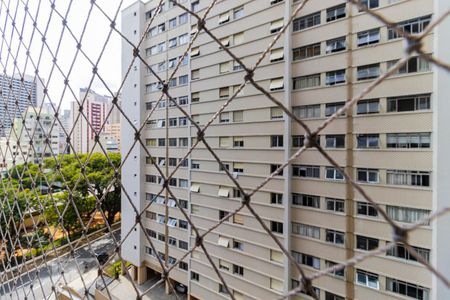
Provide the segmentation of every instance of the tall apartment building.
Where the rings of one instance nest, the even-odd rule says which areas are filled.
[[[38,106],[43,100],[43,87],[40,81],[31,76],[25,75],[21,78],[18,74],[11,76],[0,75],[0,101],[2,104],[0,107],[0,136],[7,136],[11,128],[15,118],[20,116],[29,106]]]
[[[97,94],[95,91],[84,88],[81,88],[79,102],[84,101],[83,106],[83,110],[84,116],[80,115],[79,104],[75,101],[71,102],[71,106],[72,136],[71,135],[72,144],[76,153],[89,153],[95,145],[95,133],[101,133],[100,130],[107,117],[108,110],[107,109],[111,101],[111,97]]]
[[[433,67],[416,55],[393,76],[385,81],[321,132],[319,141],[327,151],[381,206],[394,221],[408,225],[428,215],[430,211],[448,205],[448,163],[444,153],[450,149],[444,112],[449,106],[444,97],[449,94],[448,73]],[[358,94],[404,55],[404,42],[395,31],[342,0],[308,1],[285,34],[274,46],[254,75],[256,81],[312,128],[316,127],[354,96]],[[309,149],[252,197],[252,205],[267,225],[309,274],[321,270],[392,241],[391,227],[317,150]],[[206,140],[245,189],[252,189],[303,145],[305,131],[251,85],[247,86],[206,131]],[[205,246],[237,299],[273,299],[298,285],[298,273],[252,215],[245,209],[206,236]],[[385,254],[375,256],[346,269],[317,279],[313,284],[319,299],[450,299],[450,291],[400,245]],[[204,125],[243,82],[245,74],[242,67],[202,31],[170,84],[170,93],[200,126]],[[136,209],[141,210],[154,200],[142,219],[146,228],[132,231],[122,245],[122,256],[135,266],[134,275],[138,283],[144,282],[150,270],[161,272],[156,256],[166,259],[165,248],[166,234],[164,193],[155,199],[162,186],[159,174],[142,147],[134,147],[122,171],[123,184]],[[217,2],[206,20],[206,25],[227,47],[251,67],[289,18],[298,1],[278,0],[225,0]],[[201,142],[168,184],[202,233],[240,205],[241,195]],[[140,50],[149,65],[164,79],[173,70],[191,37],[197,30],[196,21],[182,10],[166,2],[161,12],[156,11],[159,0],[145,3],[139,1],[122,11],[122,33],[136,45],[151,18],[156,15]],[[181,262],[180,257],[195,244],[195,238],[172,198],[168,202],[168,264],[178,264],[170,273],[171,280],[188,286],[190,299],[223,299],[227,293],[202,251],[198,249]],[[196,130],[178,109],[162,100],[152,114],[142,135],[150,152],[164,172],[166,163],[170,173],[195,140]],[[450,4],[443,0],[364,0],[364,4],[413,33],[421,33],[435,14],[449,9]],[[143,63],[136,59],[123,89],[124,111],[138,127],[142,123],[161,95],[161,86]],[[443,219],[420,227],[408,239],[419,254],[449,277],[449,220]],[[450,61],[449,42],[443,35],[450,29],[450,22],[446,21],[424,39],[423,49]],[[122,203],[122,232],[128,232],[136,222],[134,211],[124,193]],[[134,141],[133,130],[127,121],[122,121],[122,153],[127,153]],[[179,1],[202,15],[211,1]],[[123,42],[123,73],[127,72],[134,50]],[[151,249],[143,230],[151,237],[158,253]],[[292,299],[309,298],[301,294]]]
[[[39,163],[44,159],[50,157],[59,155],[59,139],[60,127],[58,122],[55,122],[53,111],[49,111],[45,105],[41,110],[30,106],[22,113],[21,117],[15,118],[14,125],[11,130],[13,131],[9,138],[4,138],[4,142],[0,144],[1,150],[5,158],[4,167],[9,168],[13,166],[13,163],[20,164],[25,161],[33,163]],[[32,140],[32,146],[30,143]]]

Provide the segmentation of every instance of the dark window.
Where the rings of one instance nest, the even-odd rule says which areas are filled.
[[[319,25],[321,20],[320,19],[320,11],[309,15],[298,18],[293,21],[293,31],[297,31],[305,29],[314,26]]]
[[[369,251],[378,248],[379,242],[379,240],[377,239],[357,235],[356,240],[356,248],[359,249]]]
[[[357,205],[357,213],[360,215],[364,215],[368,216],[377,217],[378,216],[378,212],[373,205],[363,202],[358,202]]]
[[[270,221],[271,225],[271,231],[277,233],[283,234],[283,223],[278,222],[274,221]]]
[[[283,202],[283,194],[277,193],[270,193],[271,199],[271,204],[280,204],[280,206]]]

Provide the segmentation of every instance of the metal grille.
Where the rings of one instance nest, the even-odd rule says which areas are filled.
[[[40,0],[32,4],[27,0],[3,1],[0,6],[1,54],[0,63],[5,77],[9,82],[3,87],[2,98],[5,113],[0,121],[3,128],[11,128],[15,117],[25,124],[26,115],[22,114],[18,106],[19,96],[13,89],[14,79],[7,75],[18,74],[20,88],[27,93],[32,115],[41,116],[43,107],[32,103],[31,90],[22,79],[26,71],[34,74],[33,83],[43,85],[44,98],[51,102],[50,114],[54,116],[48,136],[55,127],[60,127],[72,153],[76,151],[71,139],[73,132],[66,130],[58,112],[64,99],[68,97],[75,99],[79,113],[75,123],[85,121],[94,133],[95,144],[104,156],[104,168],[110,168],[109,173],[92,175],[90,171],[98,161],[98,156],[92,149],[88,154],[72,155],[76,176],[66,178],[67,154],[56,155],[52,150],[50,137],[43,138],[43,152],[48,153],[46,162],[33,163],[24,152],[24,148],[7,142],[0,155],[4,163],[8,155],[17,161],[21,158],[25,163],[10,168],[2,167],[0,225],[1,285],[0,290],[3,296],[20,299],[41,298],[50,299],[75,279],[80,280],[85,290],[84,298],[91,298],[92,286],[101,285],[108,296],[112,297],[108,287],[111,281],[104,274],[106,266],[93,259],[91,267],[98,269],[95,278],[85,278],[84,266],[77,259],[76,255],[83,247],[93,258],[97,255],[94,248],[99,237],[107,235],[110,248],[121,259],[120,247],[134,229],[141,230],[154,253],[158,253],[142,221],[146,211],[161,194],[165,199],[166,212],[165,216],[166,238],[169,219],[167,204],[169,197],[173,199],[189,225],[196,242],[180,261],[190,256],[196,247],[202,250],[224,288],[233,300],[235,297],[204,244],[205,236],[246,207],[300,275],[300,285],[284,294],[280,299],[305,291],[315,296],[312,283],[321,276],[356,264],[370,257],[381,254],[401,243],[414,258],[450,288],[450,280],[441,274],[408,243],[408,235],[420,226],[450,212],[450,207],[434,212],[427,218],[408,226],[400,225],[391,218],[351,175],[346,172],[316,139],[324,129],[407,63],[408,59],[417,55],[438,67],[450,71],[450,65],[423,51],[422,40],[449,15],[450,10],[435,17],[421,34],[410,34],[375,10],[370,10],[357,0],[349,0],[349,5],[357,6],[393,30],[405,40],[404,56],[339,109],[316,128],[309,127],[287,107],[254,79],[254,74],[277,41],[286,33],[294,20],[311,0],[296,1],[290,16],[253,65],[247,65],[208,28],[206,19],[218,1],[212,0],[200,16],[184,4],[171,0],[170,2],[188,13],[197,24],[198,31],[192,36],[175,68],[164,78],[154,71],[140,50],[150,28],[154,25],[155,14],[148,20],[145,31],[136,45],[130,42],[117,27],[118,15],[124,7],[121,1],[111,10],[111,3],[92,0],[84,3],[86,14],[83,20],[70,19],[72,0],[61,9],[55,0]],[[252,205],[255,194],[272,180],[280,171],[288,167],[309,148],[314,148],[335,168],[342,174],[347,182],[369,202],[392,228],[392,242],[381,247],[309,275],[268,227]],[[239,181],[225,166],[221,158],[210,145],[206,136],[208,128],[233,101],[246,85],[251,85],[283,111],[286,117],[300,125],[306,133],[304,145],[252,190],[244,189]],[[183,158],[171,172],[159,166],[142,137],[143,131],[159,103],[168,100],[189,120],[190,125],[197,130],[195,141],[183,157],[187,160],[195,147],[202,144],[223,169],[241,195],[241,205],[207,230],[200,230],[171,189],[169,183],[181,166]],[[206,124],[199,126],[187,111],[173,99],[169,83],[177,73],[183,59],[187,56],[200,33],[204,33],[246,71],[240,85]],[[91,124],[88,111],[82,109],[88,98],[79,98],[72,83],[73,78],[81,75],[73,72],[81,59],[87,66],[82,76],[90,76],[88,89],[98,82],[109,92],[113,104],[107,112],[107,119],[116,109],[134,131],[134,143],[120,158],[108,152],[99,137],[106,124],[106,119],[100,126]],[[160,82],[161,95],[142,123],[134,124],[132,116],[127,116],[119,104],[118,98],[134,64],[140,60]],[[130,159],[130,151],[139,146],[154,165],[162,179],[161,189],[142,211],[137,210],[129,194],[121,184],[120,170]],[[119,85],[113,89],[104,78],[99,67],[105,51],[112,51],[109,45],[111,36],[119,36],[134,49],[131,62]],[[124,196],[120,201],[127,201],[135,210],[135,226],[128,232],[121,232],[121,239],[114,233],[117,227],[110,215],[112,210],[106,205],[114,200],[120,190]],[[93,15],[111,25],[98,55],[89,54],[84,47],[84,36],[95,21]],[[7,141],[28,137],[30,151],[39,152],[35,143],[38,137],[49,125],[37,116],[34,129],[25,127],[18,133],[13,129],[6,137]],[[161,279],[146,291],[142,291],[130,280],[138,299],[165,282],[178,298],[169,276],[176,265],[168,262],[169,255],[167,246],[163,257],[156,256],[163,271]],[[67,54],[62,50],[65,41],[70,41],[73,59],[70,65],[62,66],[58,58]],[[58,40],[50,42],[47,37],[55,21],[63,24]],[[31,226],[25,226],[24,221],[32,208],[42,216],[39,223],[31,217]],[[63,89],[54,98],[51,90],[52,82],[63,80]],[[59,182],[65,194],[64,201],[53,192],[54,182]],[[42,78],[39,71],[43,64],[52,66],[47,79]],[[79,200],[88,195],[94,198],[93,207],[87,207]],[[82,31],[77,33],[71,29],[71,22],[83,22]],[[92,233],[97,218],[100,218],[104,227]],[[64,237],[65,246],[57,244],[56,231]],[[46,196],[41,195],[43,183],[50,188]],[[79,227],[78,236],[73,236],[74,221]],[[42,238],[46,233],[49,243],[43,246]],[[39,13],[45,7],[51,12],[47,15]],[[52,175],[45,170],[50,166],[55,169]],[[129,270],[124,268],[125,276],[132,278]],[[168,131],[169,117],[167,112],[165,126]],[[28,251],[33,244],[39,251]],[[51,209],[54,220],[46,213]],[[159,0],[158,9],[164,4]],[[69,265],[72,272],[65,272]],[[80,189],[86,192],[80,195]]]

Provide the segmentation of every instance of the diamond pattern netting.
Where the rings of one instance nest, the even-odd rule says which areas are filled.
[[[21,78],[31,70],[34,74],[34,81],[44,86],[44,98],[51,103],[49,112],[54,115],[50,131],[57,127],[61,129],[72,153],[76,152],[71,140],[72,130],[65,129],[58,113],[65,97],[73,98],[80,112],[73,123],[84,122],[96,133],[95,144],[106,159],[105,163],[111,170],[110,177],[100,190],[97,182],[87,171],[96,159],[94,148],[85,155],[73,155],[79,175],[66,179],[66,154],[59,155],[53,152],[49,137],[45,141],[44,150],[50,153],[46,163],[33,164],[24,152],[23,148],[8,142],[27,137],[30,149],[36,151],[35,141],[40,132],[46,130],[41,119],[37,118],[35,128],[22,127],[20,133],[12,129],[7,138],[6,148],[0,148],[0,156],[3,162],[9,154],[16,161],[23,160],[23,166],[13,168],[4,173],[5,179],[1,181],[0,218],[1,293],[22,299],[33,298],[38,294],[47,299],[55,296],[59,285],[68,285],[71,280],[64,271],[66,260],[74,258],[76,250],[83,246],[94,255],[93,242],[89,231],[99,215],[105,226],[104,233],[110,236],[117,256],[122,259],[120,247],[134,229],[142,230],[153,252],[157,251],[142,221],[146,211],[161,194],[167,199],[171,197],[190,226],[196,242],[178,261],[185,259],[197,248],[201,249],[230,297],[236,299],[204,243],[204,238],[229,218],[246,208],[280,249],[300,275],[300,285],[284,294],[280,299],[305,291],[314,296],[313,281],[325,274],[351,266],[368,258],[385,252],[399,243],[403,244],[413,257],[450,288],[450,281],[420,255],[408,242],[408,235],[420,226],[450,212],[450,207],[434,212],[427,218],[409,226],[397,224],[359,184],[316,141],[316,137],[340,115],[348,110],[403,66],[415,54],[438,67],[450,72],[450,64],[422,51],[422,40],[450,14],[450,10],[435,18],[422,33],[415,35],[405,32],[393,22],[374,10],[369,10],[357,0],[349,0],[350,3],[396,31],[406,42],[404,57],[395,64],[316,128],[311,128],[254,79],[254,74],[277,41],[287,32],[293,20],[310,0],[298,1],[282,28],[260,55],[254,65],[247,65],[206,26],[206,19],[218,1],[212,0],[201,15],[173,0],[169,1],[188,13],[197,23],[198,30],[191,38],[174,69],[164,78],[154,71],[140,52],[141,46],[154,22],[156,13],[148,21],[137,45],[133,43],[116,28],[119,14],[124,7],[121,0],[113,10],[93,0],[84,4],[87,14],[82,21],[81,32],[76,32],[70,25],[73,0],[63,8],[56,7],[56,0],[38,0],[34,10],[30,9],[29,0],[12,1],[2,0],[0,6],[1,33],[0,62],[5,76],[12,71]],[[304,269],[271,231],[252,205],[252,197],[279,173],[305,152],[309,148],[314,148],[345,177],[346,181],[369,202],[392,228],[392,242],[329,268],[307,275]],[[209,127],[232,102],[246,85],[250,85],[284,111],[286,117],[300,125],[306,133],[304,145],[258,185],[252,189],[244,188],[228,169],[208,141],[206,134]],[[187,111],[174,100],[169,84],[202,31],[246,71],[240,85],[205,125],[199,126]],[[222,168],[241,195],[242,200],[239,206],[206,231],[199,228],[171,189],[169,182],[199,143],[203,145]],[[167,98],[197,131],[196,140],[171,172],[161,167],[146,145],[142,133],[159,103]],[[98,135],[106,127],[106,119],[99,130],[91,124],[83,106],[87,99],[78,97],[71,81],[77,76],[76,69],[81,60],[89,69],[90,78],[87,89],[99,83],[113,99],[107,114],[107,120],[114,110],[118,110],[126,123],[134,129],[134,142],[120,160],[107,152]],[[135,62],[140,61],[162,85],[160,97],[141,124],[134,124],[131,117],[126,115],[119,104],[118,98]],[[120,171],[130,158],[130,152],[136,147],[140,147],[153,164],[162,179],[161,189],[143,210],[138,210],[120,179]],[[102,74],[101,62],[113,36],[117,36],[133,48],[132,59],[117,88],[113,89]],[[113,233],[115,228],[104,208],[105,201],[117,190],[123,191],[122,201],[127,201],[135,212],[135,224],[129,232],[122,232],[119,240]],[[93,55],[82,46],[87,32],[95,21],[93,15],[110,25],[99,54]],[[163,282],[178,296],[171,281],[167,280],[176,264],[169,265],[167,249],[163,258],[157,255],[158,263],[163,271],[161,279],[146,291],[140,291],[134,282],[130,280],[138,299]],[[16,117],[24,124],[25,116],[19,112],[17,95],[13,93],[12,78],[6,96],[3,90],[3,99],[12,99],[17,104],[12,107],[4,101],[5,116],[0,121],[2,127],[8,127]],[[108,280],[103,272],[106,267],[95,260],[98,276],[88,282],[83,275],[83,267],[77,260],[72,259],[87,298],[94,282],[101,280],[109,297]],[[88,217],[76,202],[80,185],[95,199]],[[68,196],[64,204],[51,190],[44,198],[40,192],[42,182],[50,187],[59,181]],[[24,216],[33,207],[43,216],[41,225],[31,217],[32,227],[23,225]],[[71,64],[63,65],[58,58],[69,55],[62,50],[66,41],[73,45]],[[62,24],[61,33],[55,43],[47,37],[55,22]],[[58,276],[49,276],[50,284],[43,282],[39,273],[50,272],[56,263]],[[53,82],[63,79],[64,85],[58,96],[51,92]],[[80,225],[79,239],[71,236],[71,221]],[[40,76],[43,63],[51,66],[46,81]],[[32,113],[39,117],[44,108],[43,103],[31,107]],[[56,234],[60,234],[67,240],[63,251],[57,242]],[[49,245],[42,244],[42,229],[49,234]],[[51,164],[56,172],[51,175],[45,172],[46,164]],[[51,209],[57,222],[50,222],[46,211]],[[32,244],[42,249],[41,253],[27,251]],[[27,253],[26,259],[19,259],[18,253]],[[167,230],[169,215],[165,214],[165,225]],[[125,275],[131,279],[130,271],[125,268]],[[50,12],[46,15],[41,12],[44,7]],[[158,10],[165,1],[158,0]],[[26,282],[31,283],[25,288],[19,288]],[[169,122],[166,114],[166,131]],[[24,38],[26,30],[29,41]],[[22,88],[26,89],[22,79]]]

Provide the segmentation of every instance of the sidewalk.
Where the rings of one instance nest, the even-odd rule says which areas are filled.
[[[120,276],[118,280],[116,280],[107,287],[110,293],[114,298],[112,299],[134,299],[136,295],[136,291],[130,281],[124,276]],[[183,300],[187,299],[186,295],[178,294],[178,299],[174,294],[168,295],[165,292],[164,283],[162,283],[154,288],[142,297],[143,300],[174,300],[179,299]],[[155,277],[150,279],[143,284],[137,287],[137,288],[141,294],[156,283],[160,279]],[[106,294],[106,291],[103,292]]]

